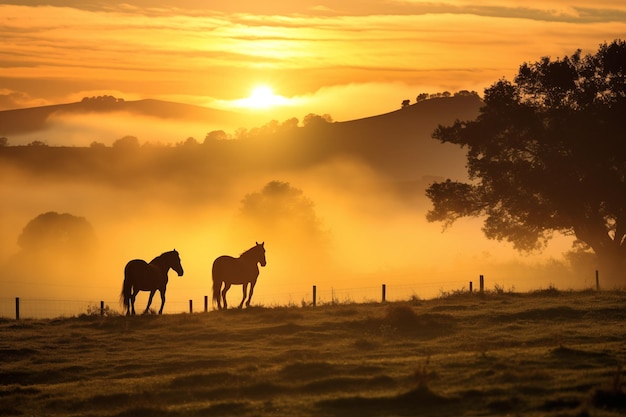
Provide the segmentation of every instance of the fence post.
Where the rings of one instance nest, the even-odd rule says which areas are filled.
[[[104,301],[101,300],[100,303],[100,315],[103,316],[104,316]]]
[[[382,301],[383,303],[386,302],[386,284],[382,284]]]
[[[469,292],[472,293],[473,291],[473,283],[471,280],[469,283]]]
[[[15,302],[15,306],[16,320],[20,320],[20,301],[19,297],[16,297]]]
[[[316,287],[314,284],[313,289],[313,302],[312,304],[314,308],[316,305]]]
[[[189,313],[192,314],[193,312],[193,303],[191,299],[189,301]]]
[[[205,295],[204,298],[204,311],[205,313],[208,312],[208,296]]]
[[[484,291],[484,276],[482,275],[480,275],[480,293],[482,294]]]
[[[599,279],[599,271],[597,270],[595,271],[596,281],[596,290],[598,291],[600,290]]]

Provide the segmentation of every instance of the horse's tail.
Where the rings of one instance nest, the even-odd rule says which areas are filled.
[[[120,296],[120,301],[123,305],[123,313],[129,311],[130,307],[131,288],[132,286],[127,276],[126,271],[125,272],[125,276],[122,289]]]

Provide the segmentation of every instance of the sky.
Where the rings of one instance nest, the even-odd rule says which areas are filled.
[[[602,43],[626,37],[626,3],[622,0],[497,0],[291,0],[227,0],[127,0],[123,2],[90,0],[0,0],[0,110],[79,102],[85,97],[109,95],[126,100],[157,99],[241,112],[283,121],[296,116],[300,121],[309,113],[330,115],[334,121],[350,120],[398,110],[402,102],[423,93],[482,91],[502,78],[511,80],[524,62],[535,62],[546,56],[559,59],[581,49],[584,54],[594,54]],[[271,172],[239,178],[228,195],[191,202],[178,199],[179,184],[168,185],[173,195],[162,196],[147,186],[143,197],[160,195],[157,202],[119,189],[76,181],[46,182],[17,173],[3,172],[0,191],[4,203],[0,209],[0,265],[17,252],[16,238],[30,219],[49,211],[83,216],[94,225],[105,252],[97,276],[78,276],[51,287],[33,279],[23,282],[11,277],[0,281],[3,296],[59,297],[66,288],[117,302],[122,266],[133,257],[148,259],[173,247],[180,250],[186,272],[184,280],[172,277],[171,302],[207,292],[212,257],[221,254],[238,255],[246,246],[225,243],[233,232],[227,227],[245,194],[258,191],[270,180],[287,181],[315,202],[317,213],[332,236],[334,274],[301,267],[267,238],[268,265],[262,272],[263,282],[254,292],[261,303],[301,303],[315,283],[325,300],[335,296],[358,299],[359,294],[339,292],[343,289],[375,288],[365,297],[377,297],[383,279],[389,287],[389,297],[408,297],[417,287],[420,298],[464,287],[480,273],[506,289],[529,290],[555,283],[561,288],[588,288],[591,272],[578,281],[557,280],[562,271],[551,266],[570,247],[571,239],[559,239],[541,258],[515,254],[509,245],[484,239],[478,218],[459,223],[443,235],[440,224],[425,223],[426,205],[407,207],[378,187],[382,177],[354,161],[336,161],[302,172]],[[52,121],[57,128],[22,141],[42,140],[51,145],[87,145],[94,140],[108,145],[125,135],[160,141],[156,129],[175,142],[192,136],[202,141],[208,127],[158,123],[151,119],[122,115],[112,120],[78,116]],[[351,189],[354,178],[374,186],[371,190]],[[247,244],[266,238],[253,236]],[[11,145],[21,139],[10,136]]]
[[[268,113],[268,118],[285,119],[313,113],[331,115],[335,121],[347,120],[396,110],[404,99],[414,100],[419,93],[467,90],[483,93],[485,88],[502,78],[512,79],[523,62],[534,62],[545,56],[562,57],[582,48],[583,53],[594,53],[600,44],[626,35],[626,4],[621,0],[531,0],[523,2],[507,0],[379,0],[309,0],[279,1],[131,0],[123,1],[23,0],[0,2],[0,110],[73,102],[89,96],[110,95],[128,100],[152,98],[225,109]]]

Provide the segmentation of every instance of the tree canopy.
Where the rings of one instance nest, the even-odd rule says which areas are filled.
[[[61,214],[54,212],[48,212],[39,215],[28,223],[23,230],[22,234],[18,238],[18,244],[22,250],[30,253],[51,252],[58,254],[64,253],[69,256],[76,254],[84,255],[89,254],[94,250],[97,245],[97,241],[94,230],[91,225],[85,218],[76,216],[66,213]]]
[[[264,186],[262,191],[249,194],[243,199],[240,214],[247,222],[254,223],[261,233],[275,235],[287,235],[289,240],[295,235],[304,236],[316,240],[322,236],[321,223],[315,211],[315,206],[312,200],[305,196],[302,190],[292,187],[288,182],[276,181],[271,181]]]
[[[580,49],[570,56],[554,60],[546,57],[534,63],[524,63],[512,82],[502,79],[485,90],[484,104],[477,119],[470,121],[457,121],[451,126],[439,126],[433,134],[434,139],[466,147],[469,182],[447,181],[432,184],[426,191],[434,206],[427,214],[428,221],[442,221],[447,225],[464,216],[485,216],[483,231],[489,239],[508,240],[519,250],[542,249],[555,232],[575,236],[577,242],[594,251],[601,266],[612,272],[623,265],[626,258],[626,63],[626,41],[616,40],[609,44],[601,44],[596,54],[582,56]]]

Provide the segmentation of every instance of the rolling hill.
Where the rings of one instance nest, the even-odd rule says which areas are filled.
[[[213,121],[219,124],[231,125],[241,119],[241,115],[231,112],[199,106],[152,99],[129,101],[112,97],[100,97],[96,98],[85,98],[80,102],[20,109],[16,109],[0,111],[0,136],[7,136],[42,131],[50,127],[50,121],[53,116],[98,114],[103,115],[114,113],[128,113],[132,115],[184,121]]]
[[[441,177],[464,178],[465,152],[457,146],[439,143],[430,136],[437,126],[451,124],[457,119],[468,120],[476,117],[482,102],[476,94],[426,100],[389,113],[343,122],[328,122],[321,119],[301,126],[278,122],[246,131],[245,135],[225,140],[199,141],[193,146],[158,146],[143,150],[143,158],[120,158],[121,148],[116,146],[97,149],[75,146],[5,146],[0,153],[0,158],[25,170],[73,176],[77,174],[100,178],[129,177],[139,173],[147,178],[158,178],[172,174],[189,178],[206,178],[220,172],[224,177],[247,171],[301,170],[328,161],[342,159],[359,160],[384,177],[396,181],[410,181],[426,177]],[[74,121],[79,120],[81,115],[122,112],[155,118],[174,120],[184,126],[188,120],[236,120],[236,114],[189,105],[153,100],[127,102],[112,98],[108,100],[85,100],[79,103],[0,112],[0,136],[28,130],[36,131],[46,144],[48,121],[52,115],[69,114],[79,115]],[[94,172],[93,167],[98,167],[99,172]]]

